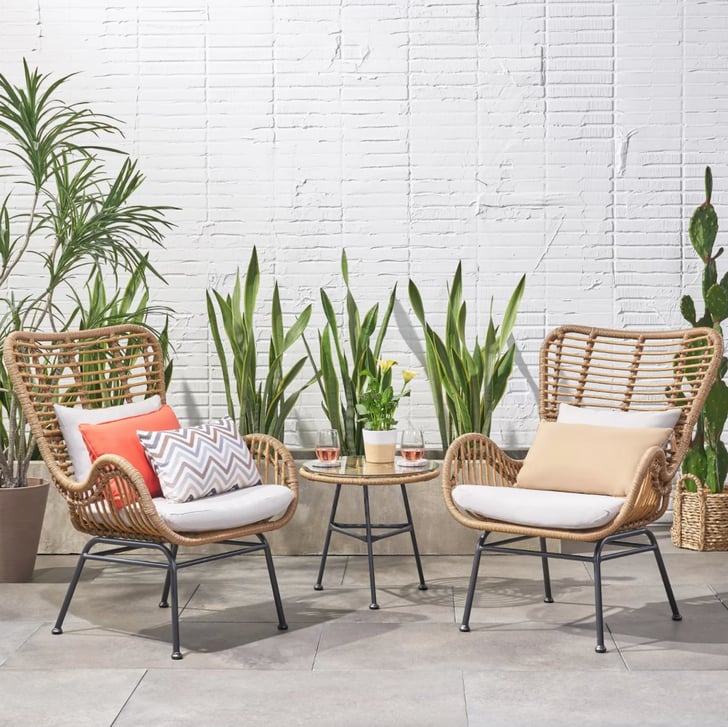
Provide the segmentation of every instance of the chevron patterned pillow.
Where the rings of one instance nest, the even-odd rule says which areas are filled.
[[[164,496],[171,501],[186,502],[232,490],[240,489],[261,484],[261,478],[248,448],[230,416],[220,420],[193,427],[163,431],[138,431],[137,435],[153,468],[157,474]]]

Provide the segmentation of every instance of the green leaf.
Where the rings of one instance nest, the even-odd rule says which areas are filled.
[[[525,289],[526,280],[525,275],[520,279],[509,300],[504,313],[498,336],[498,351],[503,350],[506,346],[515,324],[516,318]]]
[[[245,277],[244,310],[245,319],[252,325],[260,281],[258,259],[256,247],[254,245],[251,255],[247,271]]]
[[[692,245],[699,256],[705,263],[709,260],[711,256],[718,229],[718,222],[716,213],[712,205],[707,201],[699,207],[694,212],[689,225],[689,235]]]
[[[719,439],[723,431],[728,413],[728,386],[723,380],[717,380],[711,388],[706,399],[703,411],[705,419],[706,432],[715,439]]]
[[[680,311],[687,322],[694,326],[696,325],[696,312],[694,302],[690,295],[685,295],[681,298],[680,307]]]
[[[302,312],[286,334],[284,339],[283,350],[287,350],[302,336],[310,321],[313,309],[310,303]]]
[[[728,318],[728,294],[722,286],[714,283],[708,290],[705,299],[706,305],[712,319],[714,325]]]
[[[425,314],[422,299],[419,291],[415,283],[410,279],[408,289],[410,302],[415,315],[424,328],[425,324]]]
[[[346,254],[345,249],[342,249],[341,262],[341,270],[343,279],[346,287],[349,288],[349,279],[348,262]]]

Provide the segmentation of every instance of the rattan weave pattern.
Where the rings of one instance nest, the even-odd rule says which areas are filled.
[[[626,331],[580,326],[556,328],[544,341],[540,355],[540,418],[555,422],[561,402],[579,406],[614,408],[626,411],[664,410],[681,406],[682,413],[674,429],[667,452],[655,447],[643,458],[621,511],[611,523],[599,528],[578,531],[535,528],[488,520],[460,511],[452,500],[451,489],[461,483],[506,486],[514,486],[521,462],[510,458],[488,437],[476,433],[463,435],[454,441],[447,451],[443,465],[443,494],[448,511],[462,525],[478,530],[593,542],[617,532],[643,527],[660,517],[666,509],[673,481],[690,443],[691,434],[719,366],[723,349],[722,337],[707,327],[673,331]]]
[[[701,551],[728,551],[728,492],[713,493],[692,474],[685,474],[677,482],[673,502],[673,522],[671,530],[671,538],[674,546]],[[688,492],[685,485],[688,480],[693,481],[697,488],[696,492]]]
[[[77,332],[48,333],[16,332],[6,337],[3,348],[4,361],[25,416],[56,486],[67,502],[71,520],[75,528],[90,535],[170,543],[183,546],[200,545],[238,538],[280,529],[292,518],[298,502],[297,470],[292,455],[281,442],[265,434],[251,434],[245,438],[264,482],[285,485],[294,492],[295,497],[283,517],[273,522],[264,522],[233,529],[199,533],[178,533],[170,529],[159,516],[141,475],[122,458],[114,455],[104,455],[96,460],[85,483],[74,480],[72,467],[53,407],[54,403],[98,407],[124,403],[158,394],[165,403],[164,370],[162,351],[155,336],[144,327],[127,325]],[[113,481],[126,505],[121,510],[115,506],[111,485]]]

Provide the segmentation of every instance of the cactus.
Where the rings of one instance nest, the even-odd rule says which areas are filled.
[[[681,314],[693,326],[709,326],[722,333],[721,323],[728,317],[728,272],[718,281],[716,261],[723,252],[722,246],[713,254],[718,228],[717,214],[711,202],[712,190],[712,176],[710,167],[706,167],[705,176],[706,199],[693,213],[689,227],[689,236],[693,247],[703,263],[702,293],[705,310],[701,318],[697,318],[695,303],[689,295],[682,296],[680,307]],[[708,395],[703,411],[698,420],[691,444],[682,466],[683,473],[693,474],[714,493],[722,492],[728,473],[728,451],[721,438],[728,413],[728,387],[723,379],[728,368],[728,360],[723,358],[717,377]],[[685,486],[695,488],[692,482],[688,481]]]

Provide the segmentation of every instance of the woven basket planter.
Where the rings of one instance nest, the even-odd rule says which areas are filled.
[[[701,551],[728,551],[728,490],[718,493],[713,493],[692,475],[684,475],[679,480],[675,491],[673,505],[673,522],[671,530],[671,538],[674,546]],[[685,488],[686,479],[694,480],[698,488],[698,492],[688,492]]]

